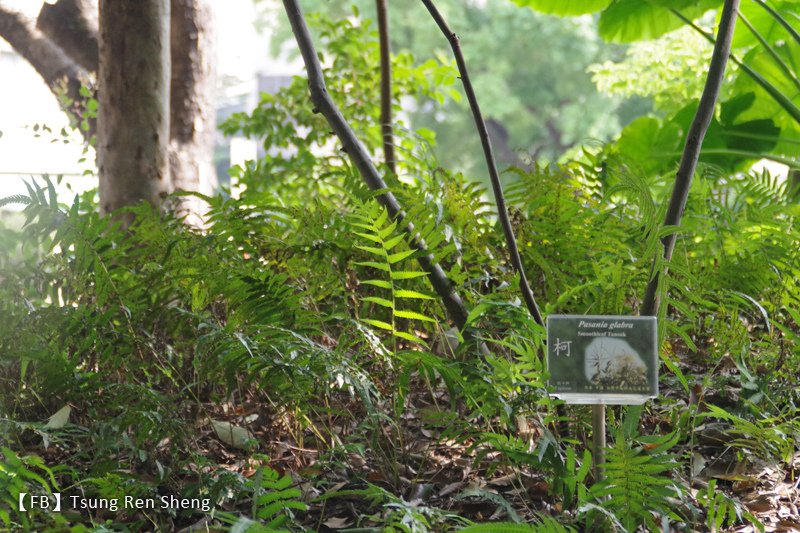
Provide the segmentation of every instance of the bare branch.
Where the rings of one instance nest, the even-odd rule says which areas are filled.
[[[462,82],[475,122],[482,145],[495,198],[499,218],[504,232],[512,263],[519,276],[520,289],[524,300],[529,311],[537,323],[543,326],[544,321],[528,282],[517,245],[513,229],[509,217],[488,131],[481,112],[469,75],[457,35],[451,30],[442,16],[431,0],[421,0],[448,41],[453,51]]]
[[[395,220],[402,220],[405,214],[394,195],[387,190],[387,186],[374,165],[366,149],[361,143],[329,95],[325,83],[321,66],[310,34],[297,0],[283,0],[284,6],[308,73],[309,87],[312,103],[323,115],[343,145],[346,152],[370,189],[376,191],[383,191],[377,198]],[[468,314],[464,304],[442,269],[428,252],[425,244],[416,233],[411,223],[405,225],[404,231],[410,236],[411,246],[420,251],[418,262],[427,273],[433,287],[442,300],[451,319],[460,329],[464,328]]]
[[[725,0],[718,31],[703,92],[701,96],[696,114],[688,132],[682,156],[664,222],[664,226],[679,226],[681,221],[704,138],[713,116],[719,91],[722,84],[736,22],[739,0]],[[640,314],[647,316],[654,316],[658,314],[660,299],[658,292],[659,279],[662,274],[658,259],[653,266],[654,271],[648,284]],[[672,257],[677,237],[674,232],[662,239],[664,250],[663,260],[668,263]]]

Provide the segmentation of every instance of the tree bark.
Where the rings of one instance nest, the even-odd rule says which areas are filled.
[[[44,2],[37,18],[37,27],[71,58],[83,68],[88,71],[97,72],[99,60],[98,51],[98,5],[96,0],[59,0],[52,4]]]
[[[215,83],[213,17],[210,0],[171,0],[170,43],[171,62],[169,140],[170,192],[179,190],[213,194],[218,184],[213,158],[215,123],[214,89]],[[20,14],[0,9],[0,34],[37,69],[48,84],[63,77],[60,72],[66,72],[70,99],[82,101],[79,92],[81,84],[88,81],[90,72],[97,73],[99,67],[97,0],[58,0],[52,4],[44,3],[35,25]],[[178,200],[177,210],[190,224],[199,225],[203,202],[196,197],[183,197]],[[80,118],[81,105],[76,105],[71,111],[73,118]],[[87,141],[94,133],[94,121],[90,121],[92,128],[85,134]],[[30,48],[34,53],[23,53]],[[58,94],[58,83],[53,91]]]
[[[213,159],[215,121],[214,92],[215,84],[213,19],[210,0],[171,0],[172,13],[170,38],[172,63],[170,91],[170,135],[169,158],[173,190],[192,191],[208,195],[213,194],[218,184]],[[178,207],[179,213],[188,215],[190,223],[198,225],[202,201],[195,197],[182,197]]]
[[[99,14],[100,36],[98,84],[99,90],[97,157],[100,181],[101,214],[110,213],[121,207],[133,205],[143,200],[157,206],[170,191],[168,156],[170,60],[169,47],[169,25],[170,9],[169,0],[101,0]],[[132,217],[124,216],[124,222],[129,223]]]
[[[392,116],[392,73],[388,18],[388,11],[387,0],[376,0],[376,4],[380,50],[380,62],[381,80],[380,84],[381,94],[380,116],[384,156],[385,162],[389,170],[396,175],[394,142]]]
[[[89,78],[88,72],[73,61],[52,41],[36,27],[34,21],[15,11],[8,8],[0,1],[0,37],[4,38],[15,50],[31,64],[60,102],[73,121],[79,119],[79,111],[83,98],[80,94],[80,88]],[[68,105],[64,105],[63,95],[71,101]]]

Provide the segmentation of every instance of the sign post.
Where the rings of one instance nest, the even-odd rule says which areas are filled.
[[[550,315],[547,319],[547,365],[550,376],[551,395],[564,400],[568,404],[593,404],[592,416],[594,472],[596,482],[603,476],[598,467],[603,462],[605,445],[605,405],[638,405],[658,395],[658,369],[657,326],[656,317],[568,315]]]

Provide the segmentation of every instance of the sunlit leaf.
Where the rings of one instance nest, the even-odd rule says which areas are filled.
[[[434,319],[420,313],[412,311],[402,310],[395,310],[395,316],[402,318],[424,321],[429,322],[435,322]]]
[[[365,298],[364,296],[363,301],[375,303],[381,306],[393,309],[395,305],[391,301],[384,298],[370,296]]]
[[[363,322],[381,329],[391,331],[394,329],[391,324],[380,320],[372,319],[362,319],[362,323]]]
[[[615,0],[601,14],[599,22],[599,33],[605,40],[613,42],[631,42],[639,40],[653,39],[678,28],[684,25],[683,21],[672,13],[670,9],[676,9],[688,18],[693,19],[701,15],[707,10],[715,8],[722,4],[721,0]]]
[[[593,13],[605,9],[613,0],[518,0],[513,0],[517,5],[530,8],[543,13],[561,16],[572,16]]]

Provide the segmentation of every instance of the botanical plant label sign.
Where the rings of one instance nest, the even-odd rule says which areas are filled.
[[[547,362],[550,378],[551,394],[569,403],[588,404],[640,404],[658,395],[658,375],[657,322],[656,317],[567,315],[550,315],[547,319]]]

